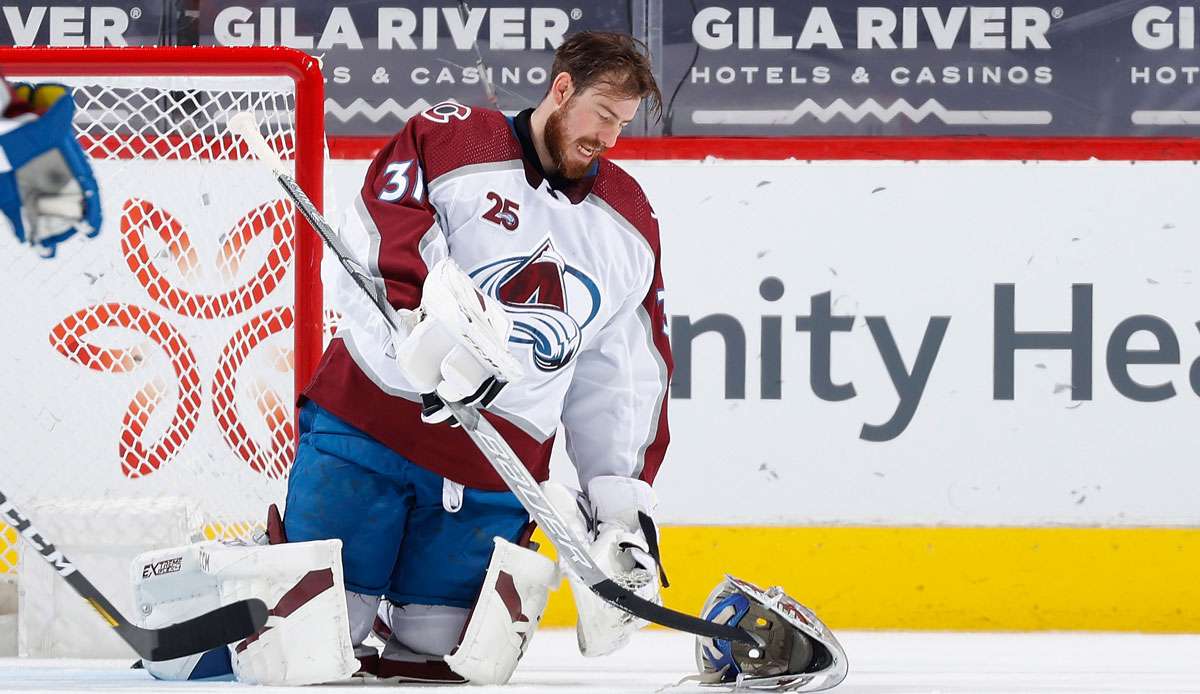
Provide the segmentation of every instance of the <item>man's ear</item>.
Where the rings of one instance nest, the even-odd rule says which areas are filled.
[[[554,104],[557,108],[561,106],[574,94],[574,87],[573,80],[568,72],[560,72],[555,77],[552,83],[550,91]]]

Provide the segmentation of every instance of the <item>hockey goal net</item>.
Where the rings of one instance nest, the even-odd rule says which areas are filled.
[[[196,536],[247,537],[261,524],[267,503],[281,501],[294,444],[294,394],[310,375],[322,349],[318,243],[272,179],[226,131],[226,119],[241,110],[255,113],[267,138],[284,159],[293,162],[300,184],[320,206],[323,168],[322,81],[317,61],[295,50],[263,48],[150,48],[50,49],[0,49],[0,68],[11,81],[62,82],[74,88],[76,134],[91,158],[101,191],[104,224],[98,238],[61,245],[57,258],[43,259],[0,232],[0,266],[5,330],[0,425],[0,485],[39,525],[59,526],[52,512],[38,517],[37,508],[75,507],[99,535],[118,536],[139,523],[142,504],[164,499],[183,500],[194,512]],[[15,570],[17,537],[7,528],[0,542],[0,573]],[[89,518],[91,504],[111,504]]]

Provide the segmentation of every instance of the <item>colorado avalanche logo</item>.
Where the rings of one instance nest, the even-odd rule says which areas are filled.
[[[600,304],[600,294],[595,281],[579,270],[570,266],[547,238],[531,255],[510,257],[486,265],[470,273],[482,289],[502,303],[512,319],[514,327],[510,342],[530,346],[536,367],[542,371],[553,372],[568,364],[580,348],[581,332],[597,315]]]

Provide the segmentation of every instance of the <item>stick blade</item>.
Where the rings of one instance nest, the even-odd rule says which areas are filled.
[[[593,592],[603,599],[635,616],[672,629],[710,638],[741,642],[754,646],[763,645],[748,632],[740,628],[710,621],[673,610],[647,600],[620,586],[610,579],[606,579],[589,586]]]
[[[144,648],[138,648],[139,655],[150,661],[164,661],[199,653],[235,642],[256,633],[265,626],[269,613],[267,606],[261,599],[247,599],[227,605],[189,620],[154,630],[143,630],[148,640]]]

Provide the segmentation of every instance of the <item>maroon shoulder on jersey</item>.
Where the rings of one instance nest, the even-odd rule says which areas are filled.
[[[657,257],[660,251],[659,230],[657,220],[643,190],[636,180],[616,164],[606,159],[600,159],[600,168],[591,192],[599,197],[638,230],[648,242]]]
[[[421,241],[436,222],[436,213],[428,199],[428,184],[440,176],[459,168],[476,164],[520,159],[521,153],[506,119],[501,113],[484,109],[473,109],[447,101],[415,116],[405,126],[376,156],[368,168],[360,193],[362,206],[369,218],[362,221],[377,230],[379,241],[376,257],[367,259],[370,266],[377,267],[385,285],[390,303],[399,308],[413,308],[419,303],[421,290],[428,270],[420,254]]]
[[[522,159],[521,148],[512,133],[508,119],[500,112],[488,109],[478,109],[447,102],[435,106],[410,120],[416,142],[419,148],[427,182],[432,181],[449,172],[465,166]]]

